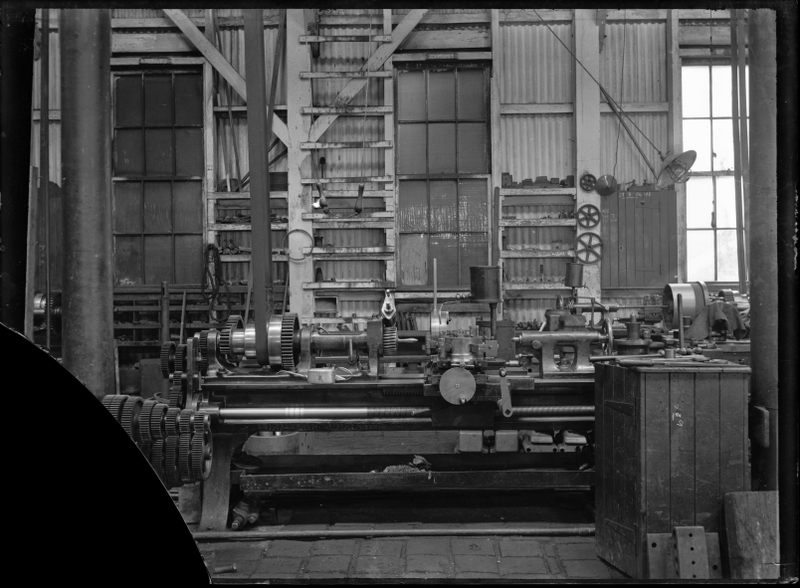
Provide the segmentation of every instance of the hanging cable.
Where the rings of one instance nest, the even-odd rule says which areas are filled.
[[[232,314],[231,303],[231,296],[229,287],[222,275],[222,268],[219,250],[215,244],[208,244],[203,257],[203,263],[204,269],[201,281],[201,294],[205,302],[209,302],[209,319],[213,322],[224,322],[227,318],[218,320],[213,317],[216,300],[218,296],[220,288],[220,283],[224,285],[226,292],[226,302],[228,317]]]

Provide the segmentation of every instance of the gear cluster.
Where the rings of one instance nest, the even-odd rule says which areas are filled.
[[[103,398],[102,403],[146,457],[164,485],[168,488],[177,487],[207,479],[210,473],[212,449],[212,437],[210,427],[210,418],[208,414],[150,399],[145,400],[140,397],[124,395],[110,395]],[[182,375],[178,371],[173,376],[177,375],[180,381]]]

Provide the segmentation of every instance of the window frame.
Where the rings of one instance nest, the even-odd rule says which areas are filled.
[[[408,292],[433,291],[432,253],[428,247],[428,283],[421,285],[402,285],[400,256],[401,235],[422,234],[429,237],[443,232],[430,230],[430,182],[435,181],[452,181],[456,183],[456,208],[459,209],[459,182],[463,180],[484,180],[486,188],[485,200],[487,219],[491,214],[492,145],[491,140],[491,64],[479,59],[461,61],[426,61],[422,62],[406,61],[397,62],[393,70],[394,102],[395,106],[393,119],[395,143],[394,154],[395,186],[395,210],[400,211],[400,182],[405,181],[425,181],[428,201],[429,230],[425,232],[401,232],[397,214],[395,215],[394,230],[396,238],[395,261],[397,269],[396,288],[398,292]],[[426,157],[426,174],[400,173],[400,150],[398,146],[401,124],[425,124],[425,144],[430,145],[430,124],[452,123],[455,127],[455,172],[430,173],[430,156]],[[484,117],[480,119],[458,118],[458,79],[456,74],[454,93],[455,107],[454,118],[429,120],[428,113],[429,83],[428,78],[430,71],[436,69],[456,72],[460,70],[477,70],[483,74]],[[486,173],[459,172],[458,132],[460,123],[485,123],[485,151]],[[425,119],[400,121],[399,109],[400,75],[412,71],[422,71],[425,75]],[[487,225],[486,231],[452,231],[457,236],[471,234],[486,236],[486,264],[491,252],[492,227]],[[462,292],[470,290],[468,282],[454,285],[436,285],[439,291]],[[457,245],[457,259],[460,275],[462,260],[461,248]]]

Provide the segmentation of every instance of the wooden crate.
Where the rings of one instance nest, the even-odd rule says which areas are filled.
[[[750,475],[748,453],[748,403],[750,367],[722,363],[718,368],[641,367],[627,368],[606,364],[595,364],[596,437],[596,543],[598,556],[635,578],[647,578],[647,552],[646,537],[648,533],[671,533],[674,526],[703,526],[706,532],[719,532],[723,521],[723,500],[725,493],[750,490]]]

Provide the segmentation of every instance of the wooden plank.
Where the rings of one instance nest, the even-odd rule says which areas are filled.
[[[146,66],[150,65],[157,66],[179,66],[188,65],[192,66],[201,65],[206,61],[203,57],[159,55],[154,56],[112,57],[110,62],[112,67],[133,66]]]
[[[196,27],[181,9],[163,9],[165,13],[181,30],[192,43],[245,101],[247,100],[247,89],[245,80],[241,75]],[[286,125],[277,117],[273,117],[272,129],[274,134],[286,145],[290,144],[289,134]]]
[[[389,108],[392,112],[387,112],[384,117],[384,139],[394,145],[395,138],[394,111],[394,94],[393,55],[384,62],[383,69],[392,75],[384,80],[383,84],[384,102],[384,108]],[[395,147],[384,150],[384,168],[383,173],[388,176],[396,174],[395,163]],[[397,264],[397,252],[385,263],[385,277],[387,281],[396,282]],[[383,33],[391,36],[392,28],[392,10],[388,8],[383,8]],[[385,232],[384,242],[393,249],[396,242],[397,226]],[[397,186],[393,186],[390,203],[391,210],[395,210],[397,202]]]
[[[251,231],[251,223],[210,223],[208,229],[211,231],[215,231],[219,232],[224,231]],[[288,223],[272,223],[271,227],[273,231],[280,231],[287,230],[288,226]]]
[[[380,46],[360,69],[371,71],[378,70],[404,41],[423,16],[427,13],[427,9],[416,9],[410,11],[392,33],[392,42]],[[339,93],[330,105],[335,107],[347,105],[366,85],[366,79],[352,79]],[[309,133],[309,141],[316,141],[330,126],[336,119],[338,115],[323,115],[314,122]]]
[[[531,249],[529,250],[504,250],[500,251],[500,257],[506,259],[517,259],[540,258],[573,258],[575,254],[574,250],[553,250]]]
[[[486,29],[462,29],[458,30],[436,30],[416,31],[410,34],[407,43],[403,46],[403,50],[415,51],[426,50],[436,50],[490,48],[491,44],[489,33]]]
[[[669,110],[668,111],[668,146],[677,152],[682,149],[682,78],[681,73],[682,57],[679,53],[679,26],[678,13],[682,11],[670,10],[667,22],[667,81]],[[680,183],[675,186],[676,196],[664,211],[669,222],[668,227],[670,258],[669,269],[669,281],[685,282],[686,278],[686,225],[686,183]],[[674,263],[678,273],[673,277],[672,266],[672,258],[673,242],[675,243],[677,258]]]
[[[764,492],[736,492],[726,493],[724,499],[725,522],[731,579],[737,580],[744,579],[750,580],[775,579],[780,577],[780,563],[778,516],[778,494],[775,490]],[[793,516],[792,512],[785,516]]]
[[[311,43],[334,42],[377,42],[384,43],[391,42],[391,36],[375,35],[371,36],[367,35],[302,35],[298,38],[298,42],[304,44]]]
[[[671,533],[672,523],[670,496],[671,492],[670,459],[670,400],[669,375],[662,371],[657,373],[649,373],[642,377],[642,399],[639,416],[640,433],[646,462],[646,469],[643,473],[645,481],[643,491],[646,497],[645,524],[647,533]]]
[[[572,10],[566,9],[540,9],[535,12],[528,9],[500,9],[500,21],[504,23],[540,23],[543,21],[550,23],[555,22],[567,22],[571,21],[573,16]]]
[[[359,281],[338,281],[336,282],[317,282],[303,283],[303,288],[307,290],[382,290],[394,287],[394,283],[382,281],[369,282]]]
[[[300,180],[300,184],[307,185],[339,183],[359,183],[363,182],[370,183],[391,183],[394,179],[390,176],[367,176],[365,177],[353,176],[351,177],[316,178],[304,178]]]
[[[456,51],[452,52],[430,51],[428,52],[402,53],[393,55],[392,59],[397,62],[415,62],[438,61],[487,61],[492,59],[493,52],[489,51]]]
[[[719,408],[720,404],[719,374],[698,373],[695,378],[695,429],[697,433],[695,468],[694,477],[696,481],[694,490],[695,518],[696,524],[711,532],[721,530],[722,504],[722,494],[719,483],[720,465]]]
[[[635,203],[636,193],[627,192],[624,204],[625,208],[625,257],[624,261],[626,268],[626,281],[620,285],[629,286],[633,286],[637,285],[635,272],[636,264],[635,260],[637,248],[636,239],[636,224]]]
[[[503,115],[530,115],[553,114],[570,114],[574,112],[574,106],[570,103],[549,103],[527,104],[504,103],[500,105],[500,113]]]
[[[501,227],[575,227],[577,224],[575,219],[521,219],[517,220],[503,219],[499,223]]]
[[[669,396],[670,400],[670,438],[671,502],[672,526],[694,526],[694,475],[695,469],[694,388],[694,373],[673,373],[669,374],[670,384]]]
[[[394,213],[390,212],[373,212],[351,217],[340,218],[324,213],[303,213],[302,218],[304,220],[310,220],[320,222],[347,222],[357,224],[372,222],[372,219],[379,219],[394,218]]]
[[[720,379],[719,430],[720,462],[720,491],[724,493],[729,492],[745,491],[750,489],[749,482],[747,439],[748,435],[747,392],[743,382],[748,380],[737,374],[726,374]]]
[[[577,188],[559,187],[553,188],[501,188],[500,193],[501,196],[536,196],[559,195],[571,195],[574,197],[577,193]]]
[[[203,200],[205,213],[203,217],[203,233],[205,237],[205,244],[217,243],[217,233],[208,229],[215,221],[214,202],[210,195],[216,184],[216,156],[217,152],[216,141],[216,128],[214,116],[214,77],[213,68],[209,60],[204,60],[203,69],[203,135],[205,158],[205,176],[203,184]],[[206,9],[204,13],[204,21],[209,24],[205,32],[206,37],[213,43],[214,29],[213,23],[215,17],[214,10]]]
[[[712,28],[705,24],[698,26],[680,26],[678,36],[680,46],[730,46],[731,42],[730,28],[729,25],[714,25]]]
[[[350,142],[300,142],[300,148],[304,150],[329,149],[356,148],[392,148],[392,143],[388,141],[354,141]]]
[[[531,282],[527,283],[503,282],[503,289],[511,291],[526,290],[545,290],[549,291],[556,290],[568,290],[571,289],[567,287],[562,283],[553,283]]]
[[[146,33],[134,33],[130,34],[112,34],[112,53],[168,53],[193,52],[197,50],[186,36],[175,33],[162,33],[158,34]]]
[[[393,112],[393,106],[372,106],[368,107],[362,106],[318,107],[301,107],[301,114],[335,114],[340,116],[344,115],[357,116],[380,116],[391,115]]]
[[[595,365],[594,402],[596,408],[595,421],[595,470],[596,474],[595,485],[595,511],[596,531],[595,540],[598,555],[604,556],[604,552],[606,529],[604,522],[606,518],[605,498],[606,494],[606,469],[604,453],[602,449],[606,425],[604,404],[606,389],[611,384],[610,380],[612,367],[604,363]]]
[[[392,73],[387,71],[376,71],[372,72],[358,71],[319,71],[315,72],[300,72],[300,79],[356,78],[359,77],[372,78],[387,78],[392,76]]]

